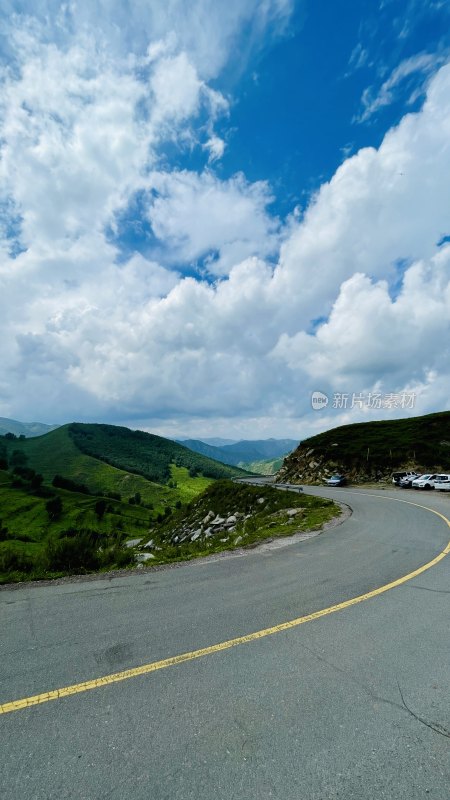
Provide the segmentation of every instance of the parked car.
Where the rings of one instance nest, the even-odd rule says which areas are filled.
[[[401,478],[397,485],[401,488],[411,488],[413,480],[414,480],[419,477],[420,477],[418,473],[412,472],[411,473],[407,473],[404,477]]]
[[[347,484],[347,480],[345,476],[340,474],[336,474],[325,480],[326,485],[334,487],[342,486]]]
[[[417,489],[428,489],[426,490],[434,489],[434,482],[438,476],[437,474],[425,474],[420,476],[412,481],[412,488]]]
[[[402,471],[404,472],[396,472],[392,473],[392,483],[395,485],[399,485],[401,480],[409,474],[411,474],[406,471]]]
[[[450,474],[441,474],[437,476],[434,482],[434,489],[441,491],[450,491]]]

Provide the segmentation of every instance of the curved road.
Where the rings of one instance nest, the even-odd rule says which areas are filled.
[[[333,800],[418,799],[447,800],[450,795],[450,555],[398,587],[330,614],[214,652],[121,681],[16,711],[9,704],[13,701],[170,658],[280,625],[354,598],[401,578],[438,556],[449,542],[450,528],[440,516],[400,500],[423,504],[450,518],[450,497],[426,493],[319,489],[315,492],[350,504],[354,514],[341,525],[313,539],[271,550],[183,565],[179,568],[112,579],[0,591],[0,702],[8,713],[0,714],[2,798],[46,800],[64,798],[152,800]]]

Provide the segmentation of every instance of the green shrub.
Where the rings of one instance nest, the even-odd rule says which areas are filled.
[[[0,572],[10,573],[11,572],[28,573],[33,569],[33,562],[31,558],[12,544],[13,543],[4,545],[0,551]]]
[[[46,544],[44,558],[46,568],[50,571],[55,572],[62,571],[72,573],[80,570],[85,571],[97,569],[100,561],[97,549],[96,536],[90,531],[86,531],[76,532],[68,531],[61,538],[48,540]]]

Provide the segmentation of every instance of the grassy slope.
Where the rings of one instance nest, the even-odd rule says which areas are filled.
[[[302,441],[299,449],[286,459],[285,464],[289,463],[290,458],[295,459],[299,452],[311,449],[314,453],[314,457],[321,456],[348,466],[367,463],[367,451],[369,451],[369,462],[376,463],[382,467],[395,468],[409,462],[414,462],[426,468],[450,466],[450,411],[413,418],[353,424],[336,428]]]
[[[15,451],[25,454],[27,466],[44,476],[44,484],[49,488],[56,473],[89,487],[91,495],[59,489],[51,489],[63,502],[63,513],[58,521],[50,521],[45,506],[48,498],[32,492],[29,487],[15,488],[11,487],[11,474],[0,470],[0,517],[8,530],[8,539],[0,543],[0,554],[12,547],[36,559],[42,554],[47,539],[53,539],[69,528],[95,530],[108,537],[120,532],[119,538],[132,538],[146,536],[157,515],[174,508],[177,503],[187,504],[211,484],[212,478],[198,474],[193,477],[189,472],[188,466],[213,472],[234,474],[241,471],[211,462],[179,446],[165,448],[165,439],[158,442],[156,466],[171,478],[168,484],[155,483],[129,470],[143,465],[144,473],[155,450],[153,437],[145,435],[141,438],[124,429],[115,429],[111,426],[86,426],[89,430],[94,428],[94,445],[99,449],[103,438],[107,437],[107,457],[125,465],[128,469],[121,469],[80,451],[76,444],[77,438],[70,435],[70,426],[64,426],[44,436],[22,440],[1,439],[0,446],[8,452],[9,460]],[[122,501],[108,499],[110,509],[100,522],[95,513],[95,505],[98,499],[110,492],[120,493]],[[148,508],[128,502],[138,491]],[[173,457],[178,461],[178,466],[167,459]],[[0,582],[6,580],[6,575],[0,575]],[[148,459],[140,464],[139,458]],[[180,465],[184,461],[187,466]]]
[[[123,427],[99,424],[86,424],[74,423],[68,427],[68,433],[79,450],[119,468],[142,475],[148,479],[163,484],[170,476],[170,464],[187,468],[212,479],[229,478],[244,473],[236,468],[214,461],[179,444],[170,440],[141,431],[132,431]]]
[[[160,525],[152,534],[159,543],[164,545],[164,561],[186,559],[225,550],[235,546],[250,546],[269,537],[289,536],[297,532],[317,530],[340,513],[339,507],[330,500],[287,491],[282,492],[274,488],[219,481],[214,483],[188,506]],[[242,515],[233,532],[220,532],[209,538],[201,536],[196,542],[183,542],[179,544],[170,544],[175,536],[187,526],[191,529],[197,529],[210,511],[223,517],[233,514],[252,515],[246,519]],[[299,514],[292,516],[288,515],[287,509],[297,509]],[[207,528],[208,522],[202,527]]]
[[[155,459],[153,439],[160,439],[146,434],[143,440],[133,437],[131,430],[109,426],[76,426],[84,430],[94,430],[95,438],[87,442],[94,452],[98,452],[98,458],[81,452],[77,444],[77,438],[70,435],[70,426],[64,426],[48,434],[30,439],[9,441],[3,438],[1,443],[6,446],[10,456],[16,449],[21,451],[27,456],[27,465],[43,475],[46,483],[50,485],[56,473],[84,484],[94,493],[119,492],[125,500],[139,492],[144,501],[153,504],[160,509],[167,504],[174,505],[177,500],[185,503],[208,486],[212,479],[199,475],[190,478],[188,466],[218,473],[219,477],[238,474],[236,469],[212,462],[177,445],[164,449],[162,467],[178,485],[174,487],[150,481],[143,475],[135,474],[134,469],[150,472]],[[121,468],[105,462],[102,458],[101,447],[103,443],[105,449],[104,458],[114,459]],[[185,462],[185,465],[175,466],[169,459]]]
[[[283,463],[283,457],[278,457],[280,458],[272,459],[255,461],[248,463],[240,463],[238,466],[249,471],[250,472],[262,475],[275,475],[281,467]]]
[[[8,530],[8,538],[4,541],[0,541],[0,562],[2,553],[12,548],[17,552],[26,554],[37,564],[44,551],[47,540],[57,539],[62,532],[70,528],[96,530],[103,537],[111,537],[115,540],[146,536],[151,522],[149,510],[143,507],[113,500],[108,502],[109,510],[100,521],[97,517],[94,507],[99,497],[58,489],[51,490],[62,499],[63,511],[59,520],[51,521],[45,507],[48,498],[42,497],[26,488],[11,488],[11,475],[0,470],[0,513],[3,524]],[[8,573],[2,573],[0,568],[0,583],[16,578]],[[38,577],[44,577],[39,571]],[[20,575],[17,579],[25,577]]]

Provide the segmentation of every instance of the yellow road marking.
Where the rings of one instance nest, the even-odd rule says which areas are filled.
[[[94,679],[6,703],[0,705],[0,714],[5,714],[91,690],[143,675],[219,652],[297,627],[301,625],[363,602],[397,587],[423,573],[445,558],[450,552],[450,540],[446,547],[432,560],[410,573],[388,584],[361,595],[301,617],[261,630],[200,649],[188,652],[172,657]],[[431,508],[404,500],[376,495],[383,498],[405,503],[424,509],[438,516],[450,527],[450,520],[439,512]]]

